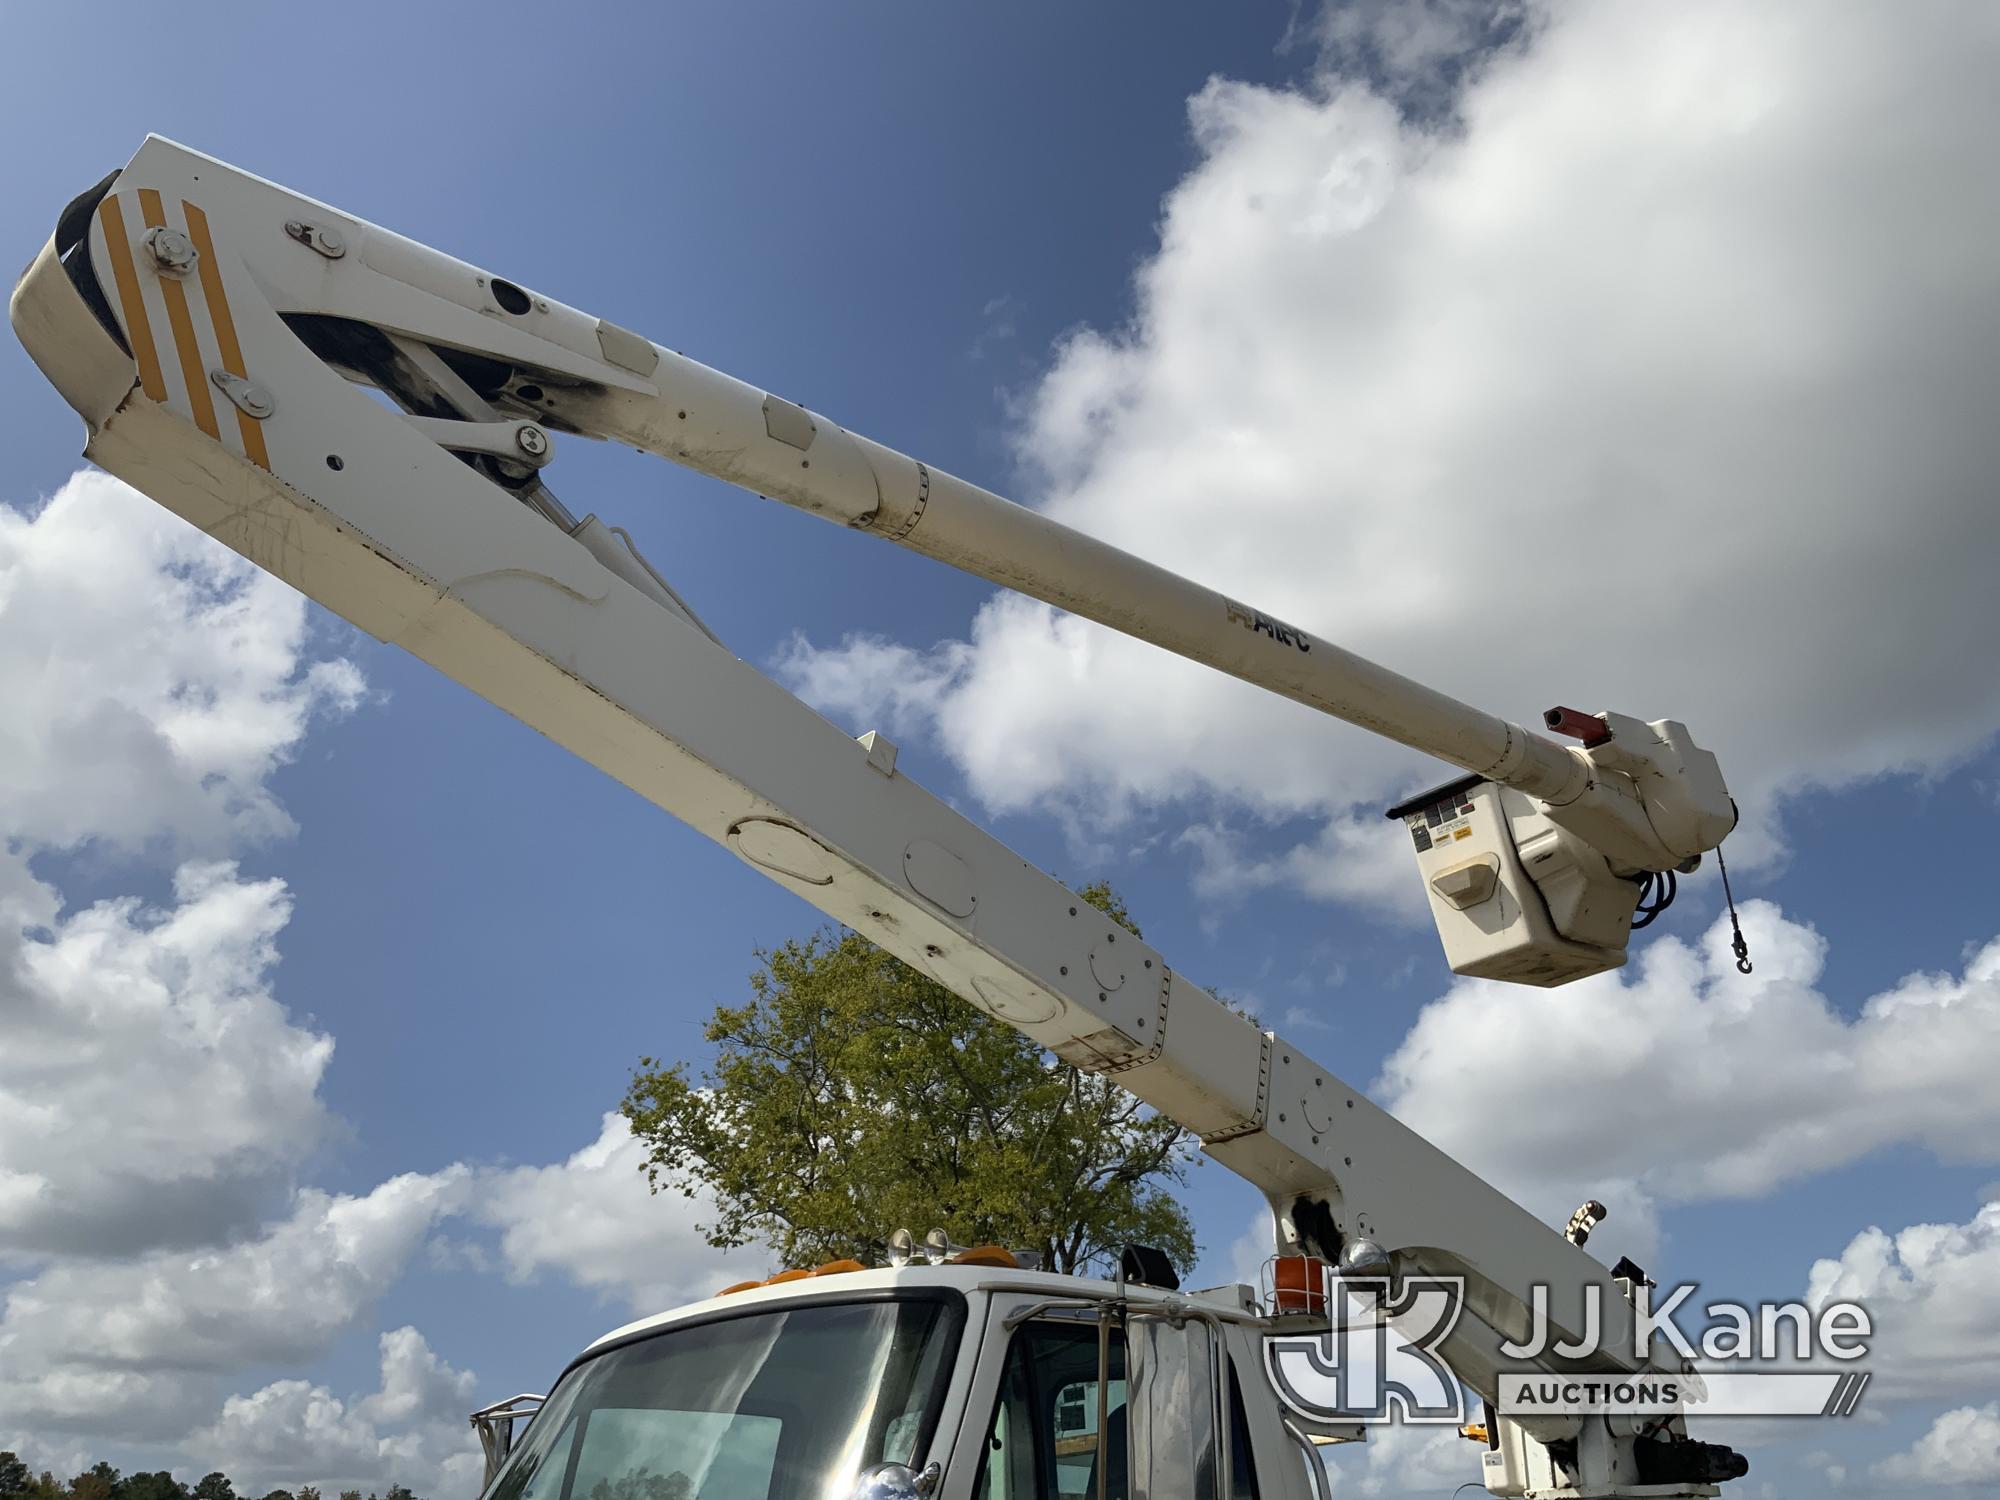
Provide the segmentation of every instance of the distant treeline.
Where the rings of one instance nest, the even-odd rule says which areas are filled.
[[[45,1470],[37,1476],[14,1452],[0,1450],[0,1500],[322,1500],[320,1487],[304,1484],[293,1490],[275,1489],[258,1498],[239,1494],[228,1477],[220,1471],[211,1472],[192,1485],[175,1479],[169,1471],[141,1472],[125,1475],[104,1461],[66,1481]],[[365,1500],[419,1500],[405,1485],[391,1485],[385,1495],[369,1492]],[[338,1491],[338,1500],[364,1500],[360,1489]]]

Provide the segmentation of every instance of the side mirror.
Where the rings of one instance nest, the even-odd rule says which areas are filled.
[[[934,1461],[919,1472],[901,1463],[882,1463],[871,1467],[861,1475],[850,1495],[850,1500],[924,1500],[933,1494],[941,1478],[941,1465]]]
[[[468,1419],[478,1434],[484,1456],[484,1475],[481,1488],[489,1486],[511,1452],[517,1422],[533,1418],[546,1398],[541,1394],[523,1393],[473,1412]]]
[[[1177,1324],[1166,1315],[1132,1315],[1126,1323],[1130,1484],[1113,1494],[1193,1500],[1219,1500],[1229,1469],[1226,1380],[1211,1326],[1196,1317]]]

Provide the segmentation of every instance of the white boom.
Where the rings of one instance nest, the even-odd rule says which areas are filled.
[[[1260,1030],[896,769],[896,749],[878,734],[852,739],[720,646],[616,528],[570,516],[541,482],[557,429],[626,442],[969,569],[1435,754],[1511,789],[1467,843],[1520,905],[1464,903],[1465,860],[1431,881],[1434,904],[1543,983],[1619,961],[1632,900],[1611,923],[1584,910],[1635,871],[1684,867],[1723,837],[1734,818],[1718,772],[1679,726],[1605,717],[1603,743],[1570,749],[1476,711],[610,324],[156,137],[125,168],[73,203],[13,294],[12,323],[35,360],[87,424],[89,458],[373,635],[404,647],[751,862],[772,879],[1077,1065],[1106,1074],[1198,1136],[1206,1152],[1258,1187],[1273,1207],[1278,1248],[1467,1279],[1468,1308],[1442,1352],[1468,1386],[1492,1396],[1506,1339],[1528,1334],[1530,1289],[1545,1286],[1552,1327],[1580,1334],[1587,1300],[1605,1313],[1603,1353],[1548,1366],[1606,1372],[1681,1366],[1661,1340],[1644,1359],[1632,1352],[1633,1288],[1277,1035]],[[1555,1417],[1521,1427],[1516,1441],[1577,1448],[1591,1494],[1712,1493],[1700,1486],[1634,1490],[1630,1434]],[[1550,925],[1561,881],[1607,943],[1580,944]],[[1531,902],[1540,927],[1498,943]]]

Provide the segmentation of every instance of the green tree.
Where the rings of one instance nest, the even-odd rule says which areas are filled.
[[[122,1480],[117,1487],[114,1500],[186,1500],[188,1490],[166,1471],[135,1472]]]
[[[237,1500],[231,1481],[221,1471],[212,1471],[201,1479],[194,1487],[192,1492],[193,1500]]]
[[[321,1500],[319,1487],[312,1485],[301,1485],[296,1492],[296,1500]]]
[[[600,1478],[590,1490],[590,1500],[689,1500],[692,1490],[691,1480],[684,1472],[656,1473],[646,1465],[622,1474],[616,1479]]]
[[[339,1500],[362,1500],[361,1492],[357,1489],[345,1490],[340,1492]]]
[[[27,1465],[12,1450],[0,1450],[0,1500],[18,1500],[28,1494],[33,1482],[33,1476]]]
[[[284,1489],[278,1488],[266,1493],[261,1500],[297,1500],[292,1492]]]
[[[829,930],[758,953],[748,1005],[718,1008],[704,1030],[718,1056],[698,1080],[683,1065],[642,1058],[620,1107],[649,1154],[646,1169],[651,1188],[710,1189],[719,1213],[703,1234],[719,1248],[762,1242],[789,1266],[873,1254],[891,1228],[943,1226],[956,1242],[1036,1249],[1048,1268],[1068,1273],[1107,1261],[1127,1241],[1158,1246],[1185,1268],[1197,1253],[1190,1222],[1169,1189],[1183,1181],[1194,1147],[1186,1131],[1140,1104],[1110,1079],[1079,1071],[854,932]],[[1095,884],[1078,895],[1136,936],[1139,930],[1111,889]]]
[[[107,1462],[100,1461],[89,1470],[76,1476],[69,1484],[70,1500],[112,1500],[120,1481],[119,1471]]]

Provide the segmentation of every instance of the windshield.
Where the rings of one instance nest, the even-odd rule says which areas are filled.
[[[864,1468],[879,1462],[916,1463],[929,1436],[963,1316],[962,1298],[943,1294],[806,1305],[673,1328],[604,1353],[574,1368],[552,1394],[487,1492],[485,1500],[843,1500]]]

